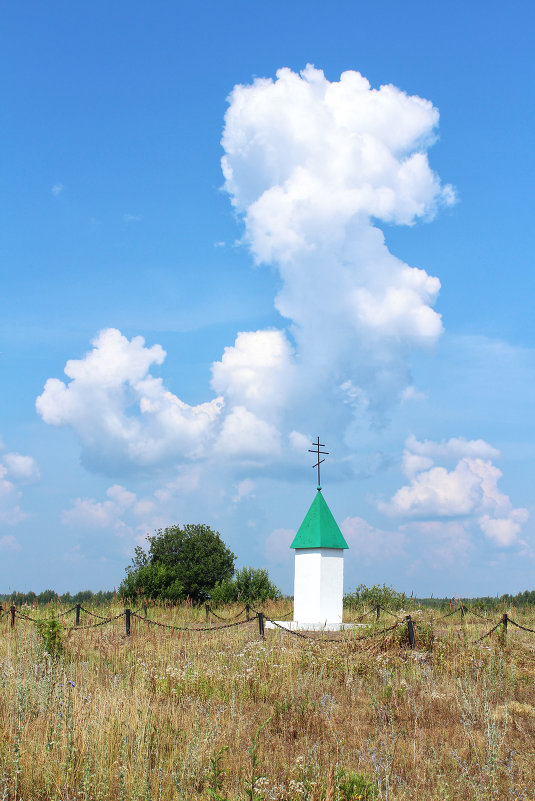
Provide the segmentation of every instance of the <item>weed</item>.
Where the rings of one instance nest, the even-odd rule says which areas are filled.
[[[338,781],[338,785],[341,801],[374,801],[379,796],[379,789],[376,783],[363,774],[350,772],[343,772]]]
[[[228,801],[221,794],[223,779],[225,774],[221,765],[223,759],[224,753],[228,750],[228,746],[222,746],[210,757],[208,774],[209,784],[208,792],[215,801]]]
[[[44,649],[46,653],[53,657],[59,656],[63,649],[63,628],[60,620],[47,620],[43,621],[37,621],[36,626],[37,630],[41,638]]]

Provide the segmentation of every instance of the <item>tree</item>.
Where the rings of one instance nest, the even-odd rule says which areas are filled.
[[[235,555],[225,546],[219,533],[212,530],[209,526],[201,524],[188,524],[181,527],[177,525],[163,529],[158,529],[155,534],[147,537],[149,544],[148,554],[138,545],[131,566],[126,568],[126,576],[119,589],[121,597],[133,597],[142,596],[157,599],[179,600],[188,597],[195,601],[201,601],[208,597],[216,583],[230,580],[234,572]]]
[[[212,589],[211,599],[215,605],[230,603],[238,601],[245,603],[279,598],[281,594],[279,589],[269,579],[268,570],[260,568],[244,567],[238,570],[234,579],[220,582]]]
[[[236,573],[235,580],[238,600],[245,602],[258,600],[263,601],[277,599],[281,594],[278,588],[270,581],[267,569],[247,567],[244,567]]]
[[[397,592],[393,587],[385,585],[374,585],[369,587],[364,584],[359,584],[353,594],[348,594],[344,596],[344,605],[348,608],[354,608],[362,605],[375,606],[378,604],[382,605],[389,609],[399,609],[403,607],[406,602],[406,597],[404,593]]]

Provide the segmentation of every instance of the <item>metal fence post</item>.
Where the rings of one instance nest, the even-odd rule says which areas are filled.
[[[80,623],[80,610],[81,606],[80,604],[76,604],[76,613],[75,624],[77,627]]]
[[[15,619],[16,609],[15,605],[13,604],[10,609],[11,616],[10,627],[14,628],[15,623]]]
[[[508,616],[506,612],[504,612],[502,617],[503,633],[504,640],[507,634],[508,618]]]
[[[128,607],[126,610],[125,608],[125,618],[126,636],[130,636],[131,632],[131,611]]]
[[[376,617],[378,621],[380,618],[380,612],[381,608],[380,604],[377,604],[376,607]]]
[[[208,603],[205,603],[206,621],[208,624],[209,620],[210,607]]]
[[[408,633],[410,648],[413,649],[415,648],[415,636],[413,622],[411,616],[407,615],[406,617]]]
[[[261,612],[259,612],[258,615],[259,630],[259,634],[263,637],[264,637],[264,614]]]
[[[250,605],[248,604],[247,603],[245,607],[246,613],[246,618],[248,622],[250,619]]]

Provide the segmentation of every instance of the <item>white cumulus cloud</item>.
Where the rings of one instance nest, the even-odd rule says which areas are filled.
[[[255,486],[254,482],[250,479],[246,478],[240,482],[236,486],[236,492],[232,499],[233,503],[238,503],[244,498],[250,496]]]
[[[498,456],[499,452],[485,441],[454,438],[440,442],[420,441],[411,436],[407,441],[403,459],[404,472],[410,481],[396,492],[388,503],[379,503],[380,509],[388,514],[423,520],[431,520],[439,518],[465,518],[477,523],[486,536],[500,546],[509,546],[517,541],[523,524],[527,521],[529,514],[527,509],[514,507],[509,497],[500,491],[497,483],[502,476],[501,470],[493,464],[492,459]],[[437,460],[457,462],[451,467],[435,464]]]
[[[143,542],[147,533],[159,527],[167,525],[168,521],[166,514],[159,514],[163,504],[157,497],[157,493],[152,497],[138,498],[135,493],[130,491],[121,485],[113,485],[106,490],[106,500],[99,501],[93,498],[75,498],[70,507],[62,512],[61,519],[63,524],[71,528],[87,531],[98,530],[107,530],[127,539],[129,545],[136,542]]]
[[[390,253],[374,221],[405,224],[433,216],[438,205],[453,202],[453,189],[443,186],[428,164],[426,149],[434,141],[439,112],[428,100],[408,95],[391,85],[373,89],[359,72],[344,72],[339,81],[328,81],[322,71],[309,66],[299,74],[285,68],[278,71],[276,80],[258,79],[248,86],[236,86],[231,94],[223,133],[225,187],[245,222],[245,239],[257,261],[276,264],[283,283],[276,300],[277,309],[289,320],[297,348],[299,386],[314,384],[313,371],[322,376],[324,385],[350,381],[367,397],[370,410],[380,413],[399,398],[410,381],[404,360],[408,348],[434,342],[443,330],[440,317],[432,307],[441,286],[437,278],[405,264]]]
[[[224,419],[220,435],[214,446],[215,452],[222,455],[230,455],[248,460],[265,462],[279,456],[281,451],[280,433],[277,428],[253,414],[243,406],[236,406]]]
[[[15,524],[23,520],[26,516],[19,503],[22,493],[16,487],[7,477],[7,469],[4,465],[0,464],[0,522],[4,524]]]
[[[201,456],[222,408],[222,398],[192,407],[166,389],[161,379],[153,377],[149,372],[152,365],[161,365],[166,355],[160,345],[146,346],[143,338],[139,336],[129,340],[116,329],[106,329],[93,340],[93,349],[80,360],[68,360],[64,371],[70,381],[66,383],[54,378],[48,379],[43,392],[36,400],[36,407],[43,420],[51,425],[70,425],[83,443],[87,463],[99,466],[107,464],[112,467],[126,463],[142,466],[149,466],[182,457],[193,458]]]
[[[443,331],[440,315],[433,308],[441,282],[423,269],[409,266],[390,253],[378,223],[410,224],[433,217],[438,207],[454,201],[453,189],[443,185],[428,163],[427,150],[435,141],[439,115],[432,103],[387,84],[375,90],[359,72],[345,71],[338,81],[329,81],[321,71],[309,65],[299,74],[285,68],[278,71],[275,79],[258,79],[248,86],[236,85],[229,98],[222,139],[225,188],[244,223],[244,240],[256,261],[273,263],[281,279],[275,306],[287,322],[286,328],[240,332],[212,367],[211,387],[217,396],[194,407],[185,403],[150,372],[166,358],[161,345],[146,346],[142,336],[129,340],[114,328],[101,331],[86,356],[66,362],[67,382],[50,377],[36,403],[39,414],[49,424],[70,426],[81,440],[85,465],[111,473],[126,465],[141,468],[207,458],[257,462],[259,468],[296,448],[298,430],[335,430],[340,444],[350,442],[354,421],[382,422],[391,406],[407,395],[411,382],[406,360],[410,349],[434,343]]]
[[[32,483],[40,479],[40,472],[33,457],[26,455],[22,455],[18,453],[7,453],[2,458],[3,463],[7,469],[7,474],[16,481],[27,483]]]
[[[21,506],[22,492],[19,486],[34,483],[40,479],[40,472],[33,457],[13,452],[0,453],[0,523],[8,525],[15,525],[26,518],[27,514]],[[0,439],[0,451],[4,447]],[[6,549],[9,542],[9,535],[6,540]]]
[[[234,346],[225,348],[221,360],[212,364],[212,386],[217,393],[225,397],[226,402],[246,406],[249,411],[258,413],[266,419],[277,414],[287,399],[293,374],[293,352],[292,347],[284,333],[279,330],[263,330],[252,332],[242,332],[238,334]]]
[[[294,430],[289,433],[289,440],[291,448],[295,451],[301,453],[306,453],[313,443],[311,436],[308,436],[300,432]]]
[[[70,509],[66,510],[62,513],[62,521],[65,525],[74,526],[79,525],[84,527],[111,528],[122,528],[124,524],[121,517],[126,510],[132,508],[136,502],[136,495],[120,485],[114,485],[107,490],[106,494],[108,499],[101,502],[86,498],[79,498],[75,499]]]
[[[364,519],[358,516],[344,518],[340,527],[349,547],[348,557],[359,562],[363,557],[367,559],[395,559],[402,555],[407,538],[405,534],[399,530],[391,531],[386,531],[373,526]]]

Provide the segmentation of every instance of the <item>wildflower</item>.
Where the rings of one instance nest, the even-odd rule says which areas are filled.
[[[289,789],[295,793],[302,796],[305,792],[305,788],[304,783],[300,781],[296,781],[292,779],[289,783]]]
[[[254,788],[256,792],[261,792],[261,791],[266,789],[269,785],[269,780],[264,776],[259,776],[254,785]]]

